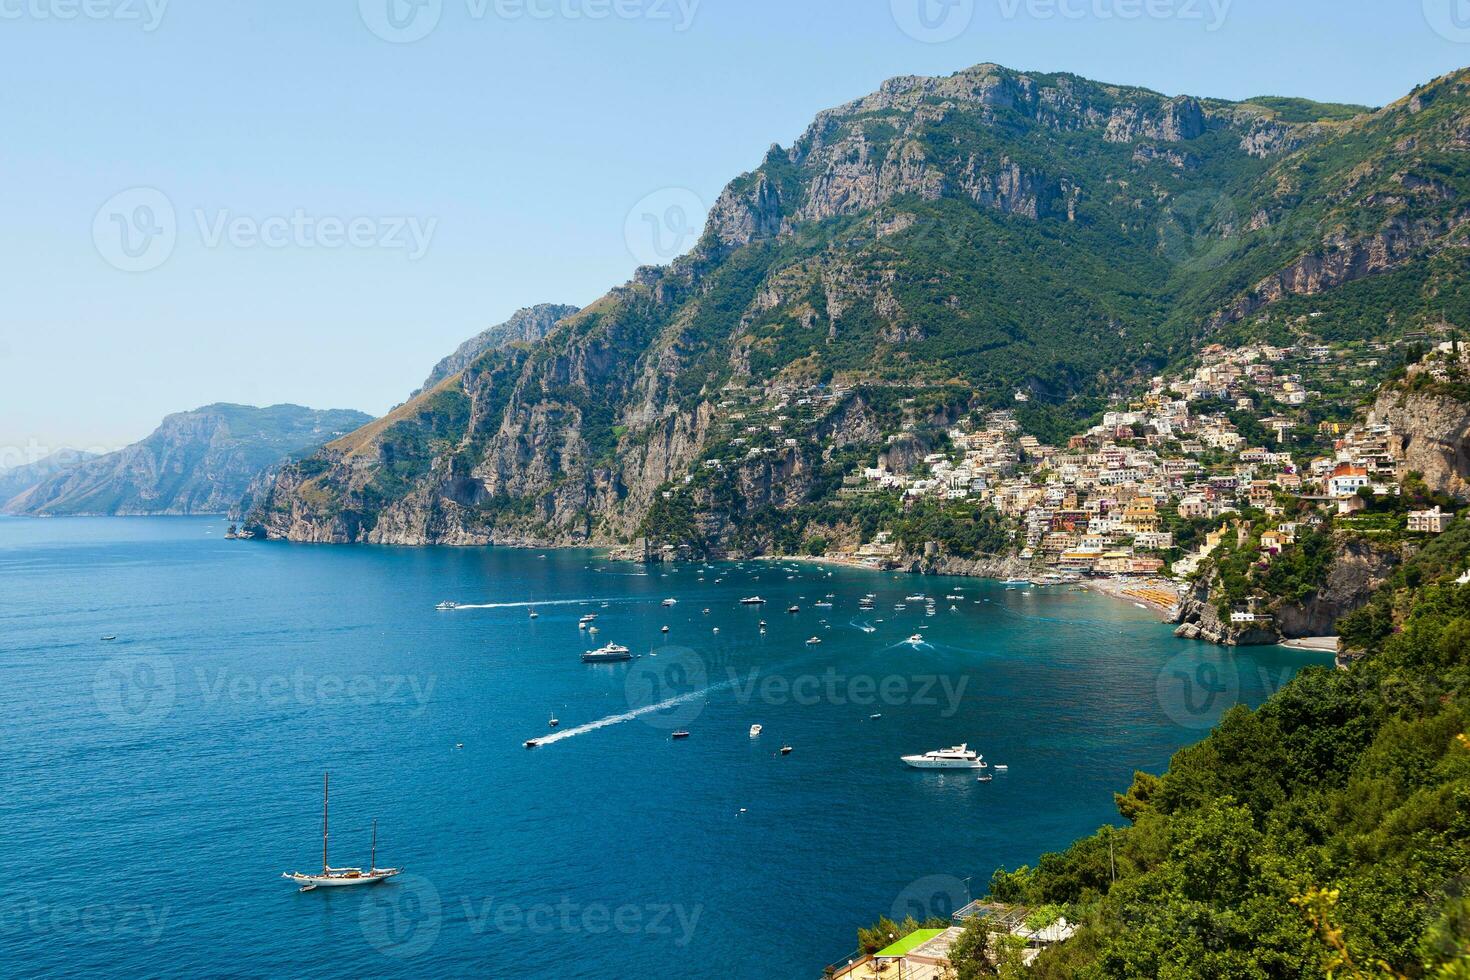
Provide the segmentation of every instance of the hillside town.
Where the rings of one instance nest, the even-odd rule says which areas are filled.
[[[1021,430],[1014,411],[993,411],[978,425],[959,424],[948,432],[951,451],[930,453],[916,472],[893,472],[880,461],[846,478],[840,493],[847,497],[896,492],[908,503],[923,500],[980,502],[1018,522],[1022,558],[1056,575],[1148,580],[1130,593],[1160,607],[1173,603],[1177,580],[1188,579],[1224,540],[1233,518],[1247,509],[1264,514],[1273,524],[1260,535],[1260,562],[1267,563],[1296,541],[1303,524],[1320,525],[1325,514],[1352,515],[1367,508],[1373,499],[1399,496],[1402,482],[1393,448],[1397,434],[1370,412],[1362,422],[1317,420],[1313,408],[1328,400],[1313,379],[1329,379],[1338,389],[1332,397],[1375,386],[1391,348],[1379,343],[1357,351],[1326,345],[1280,347],[1263,344],[1236,348],[1208,347],[1191,375],[1155,377],[1144,395],[1106,411],[1100,423],[1061,446],[1045,445]],[[854,550],[829,553],[829,559],[885,568],[899,558],[897,546],[882,535]],[[1454,514],[1437,508],[1407,513],[1405,530],[1412,533],[1442,534]],[[1444,374],[1446,364],[1464,355],[1446,342],[1415,368]]]

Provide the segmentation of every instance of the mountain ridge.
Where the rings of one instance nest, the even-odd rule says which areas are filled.
[[[1101,407],[1103,398],[1188,355],[1207,336],[1227,339],[1268,310],[1364,283],[1403,290],[1394,330],[1425,319],[1449,295],[1456,313],[1470,305],[1454,260],[1464,248],[1464,150],[1470,146],[1470,97],[1464,70],[1426,84],[1388,107],[1339,119],[1287,122],[1278,109],[983,65],[939,79],[907,75],[816,117],[790,148],[772,146],[759,167],[732,180],[712,206],[704,233],[690,253],[663,267],[644,267],[592,305],[556,323],[538,343],[488,351],[353,442],[350,464],[335,445],[284,472],[253,518],[269,537],[398,543],[619,543],[637,535],[663,492],[689,479],[724,422],[717,408],[724,390],[833,382],[850,392],[867,384],[921,391],[966,388],[968,408],[999,407],[1024,393],[1023,422],[1042,435],[1056,435]],[[733,493],[694,491],[701,536],[718,547],[743,520],[769,506],[784,507],[831,482],[818,474],[835,459],[832,444],[792,446],[779,462],[766,457],[740,467]],[[851,397],[834,409],[826,437],[841,441],[866,408]],[[1332,329],[1361,333],[1385,328],[1348,309]]]

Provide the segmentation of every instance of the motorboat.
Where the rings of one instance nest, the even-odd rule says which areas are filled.
[[[792,614],[799,613],[800,609],[799,605],[793,605],[788,608],[787,612]]]
[[[581,660],[585,663],[605,663],[627,661],[633,659],[629,648],[614,643],[610,643],[600,648],[582,653]]]
[[[763,605],[768,601],[758,595],[744,598],[739,601],[743,605]]]
[[[780,754],[784,756],[789,754],[793,751],[792,747],[788,745],[789,746],[783,746],[780,750]]]
[[[968,749],[967,743],[956,746],[928,752],[921,755],[910,755],[901,757],[903,762],[912,768],[923,769],[985,769],[987,765],[980,754]]]
[[[763,729],[759,723],[751,725],[749,732],[749,736],[752,738],[758,737],[761,733]]]
[[[989,782],[993,780],[993,776],[988,773],[983,773],[977,777],[977,782]]]
[[[560,726],[559,720],[555,717],[551,717],[548,723],[549,727],[554,729]]]
[[[925,643],[925,638],[920,634],[914,634],[909,637],[906,642],[912,645],[919,645]]]
[[[458,603],[451,601],[444,601],[436,605],[436,610],[441,611],[451,611],[458,608]]]
[[[377,869],[376,864],[376,820],[373,824],[372,848],[369,868],[335,868],[330,865],[328,857],[329,797],[329,774],[324,774],[322,858],[323,864],[320,874],[295,872],[284,873],[282,877],[297,883],[303,892],[329,887],[350,887],[376,884],[400,874],[403,869],[393,868]]]
[[[676,740],[682,740],[690,737],[690,733],[685,730],[680,730],[672,733],[672,738]]]
[[[806,645],[812,646],[819,645],[822,641],[819,637],[813,636],[806,641]]]
[[[661,632],[666,634],[670,632],[670,627],[666,625],[661,628]]]
[[[525,749],[533,749],[539,746],[539,740],[533,738],[528,740],[524,744]]]
[[[664,607],[671,607],[677,604],[677,599],[673,598],[667,598],[662,601],[661,605]]]
[[[998,771],[1008,771],[1008,764],[996,764],[992,767]]]

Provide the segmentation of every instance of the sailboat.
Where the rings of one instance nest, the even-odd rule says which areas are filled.
[[[281,876],[301,885],[300,891],[304,892],[314,890],[319,887],[342,887],[374,884],[400,874],[402,869],[394,868],[376,869],[376,819],[373,823],[372,848],[369,870],[365,871],[359,868],[332,868],[328,860],[329,774],[324,774],[323,825],[323,865],[321,874],[285,873]]]

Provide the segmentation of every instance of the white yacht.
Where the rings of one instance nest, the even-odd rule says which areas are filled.
[[[630,650],[623,646],[613,643],[609,643],[601,648],[583,653],[580,660],[585,663],[602,663],[627,661],[633,659]]]
[[[987,765],[980,754],[968,749],[967,743],[949,748],[931,751],[920,755],[902,756],[902,761],[912,768],[923,769],[984,769]]]
[[[822,642],[819,637],[813,636],[806,641],[806,645],[818,645]]]
[[[662,601],[661,605],[665,607],[671,607],[677,604],[677,599],[673,598],[667,598]]]
[[[758,595],[756,596],[748,597],[740,599],[740,603],[744,605],[763,605],[767,601]]]
[[[761,724],[753,724],[749,731],[749,735],[751,738],[755,738],[759,736],[763,729]]]
[[[920,634],[914,634],[909,637],[906,642],[909,644],[917,646],[926,642],[924,637]]]
[[[436,605],[436,609],[440,611],[451,611],[458,608],[458,603],[451,601],[445,601]]]

